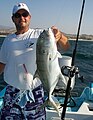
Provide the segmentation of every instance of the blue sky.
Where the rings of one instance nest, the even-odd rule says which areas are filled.
[[[12,22],[11,17],[12,9],[14,5],[15,4],[19,2],[23,2],[27,4],[31,12],[32,17],[31,19],[31,23],[30,27],[33,28],[47,28],[52,26],[53,25],[57,26],[60,30],[66,33],[72,33],[76,34],[77,32],[78,24],[80,16],[80,12],[82,3],[82,0],[0,0],[0,25],[9,26],[14,26],[14,24]],[[80,34],[93,34],[93,0],[86,0],[84,12],[82,22]]]

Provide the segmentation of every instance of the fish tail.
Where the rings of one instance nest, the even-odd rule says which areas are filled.
[[[48,105],[49,101],[50,100],[46,100],[43,104],[36,109],[36,113],[37,112],[44,108]]]
[[[61,116],[61,115],[58,108],[56,104],[52,98],[48,99],[36,110],[40,111],[38,110],[42,109],[47,106],[53,106],[58,113],[59,116]]]
[[[58,113],[59,116],[61,116],[61,115],[58,108],[56,104],[52,98],[51,96],[48,102],[49,104],[49,105],[53,106]]]

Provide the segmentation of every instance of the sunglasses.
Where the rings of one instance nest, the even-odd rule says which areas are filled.
[[[19,13],[15,13],[13,16],[16,18],[21,18],[21,16],[26,17],[30,14],[27,12],[25,12],[21,14]]]

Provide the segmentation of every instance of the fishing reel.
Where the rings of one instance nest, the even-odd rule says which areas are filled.
[[[63,75],[68,77],[71,78],[75,76],[77,74],[79,74],[79,70],[78,67],[73,66],[69,67],[71,66],[62,66],[61,71]]]
[[[75,77],[73,76],[77,75],[77,78],[81,80],[81,82],[84,82],[84,76],[80,75],[79,72],[79,71],[78,67],[73,66],[69,67],[71,66],[62,66],[61,71],[64,76],[66,76],[70,78]]]

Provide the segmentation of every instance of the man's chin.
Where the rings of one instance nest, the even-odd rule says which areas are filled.
[[[26,27],[26,24],[22,24],[24,23],[20,24],[21,29],[22,28]]]

